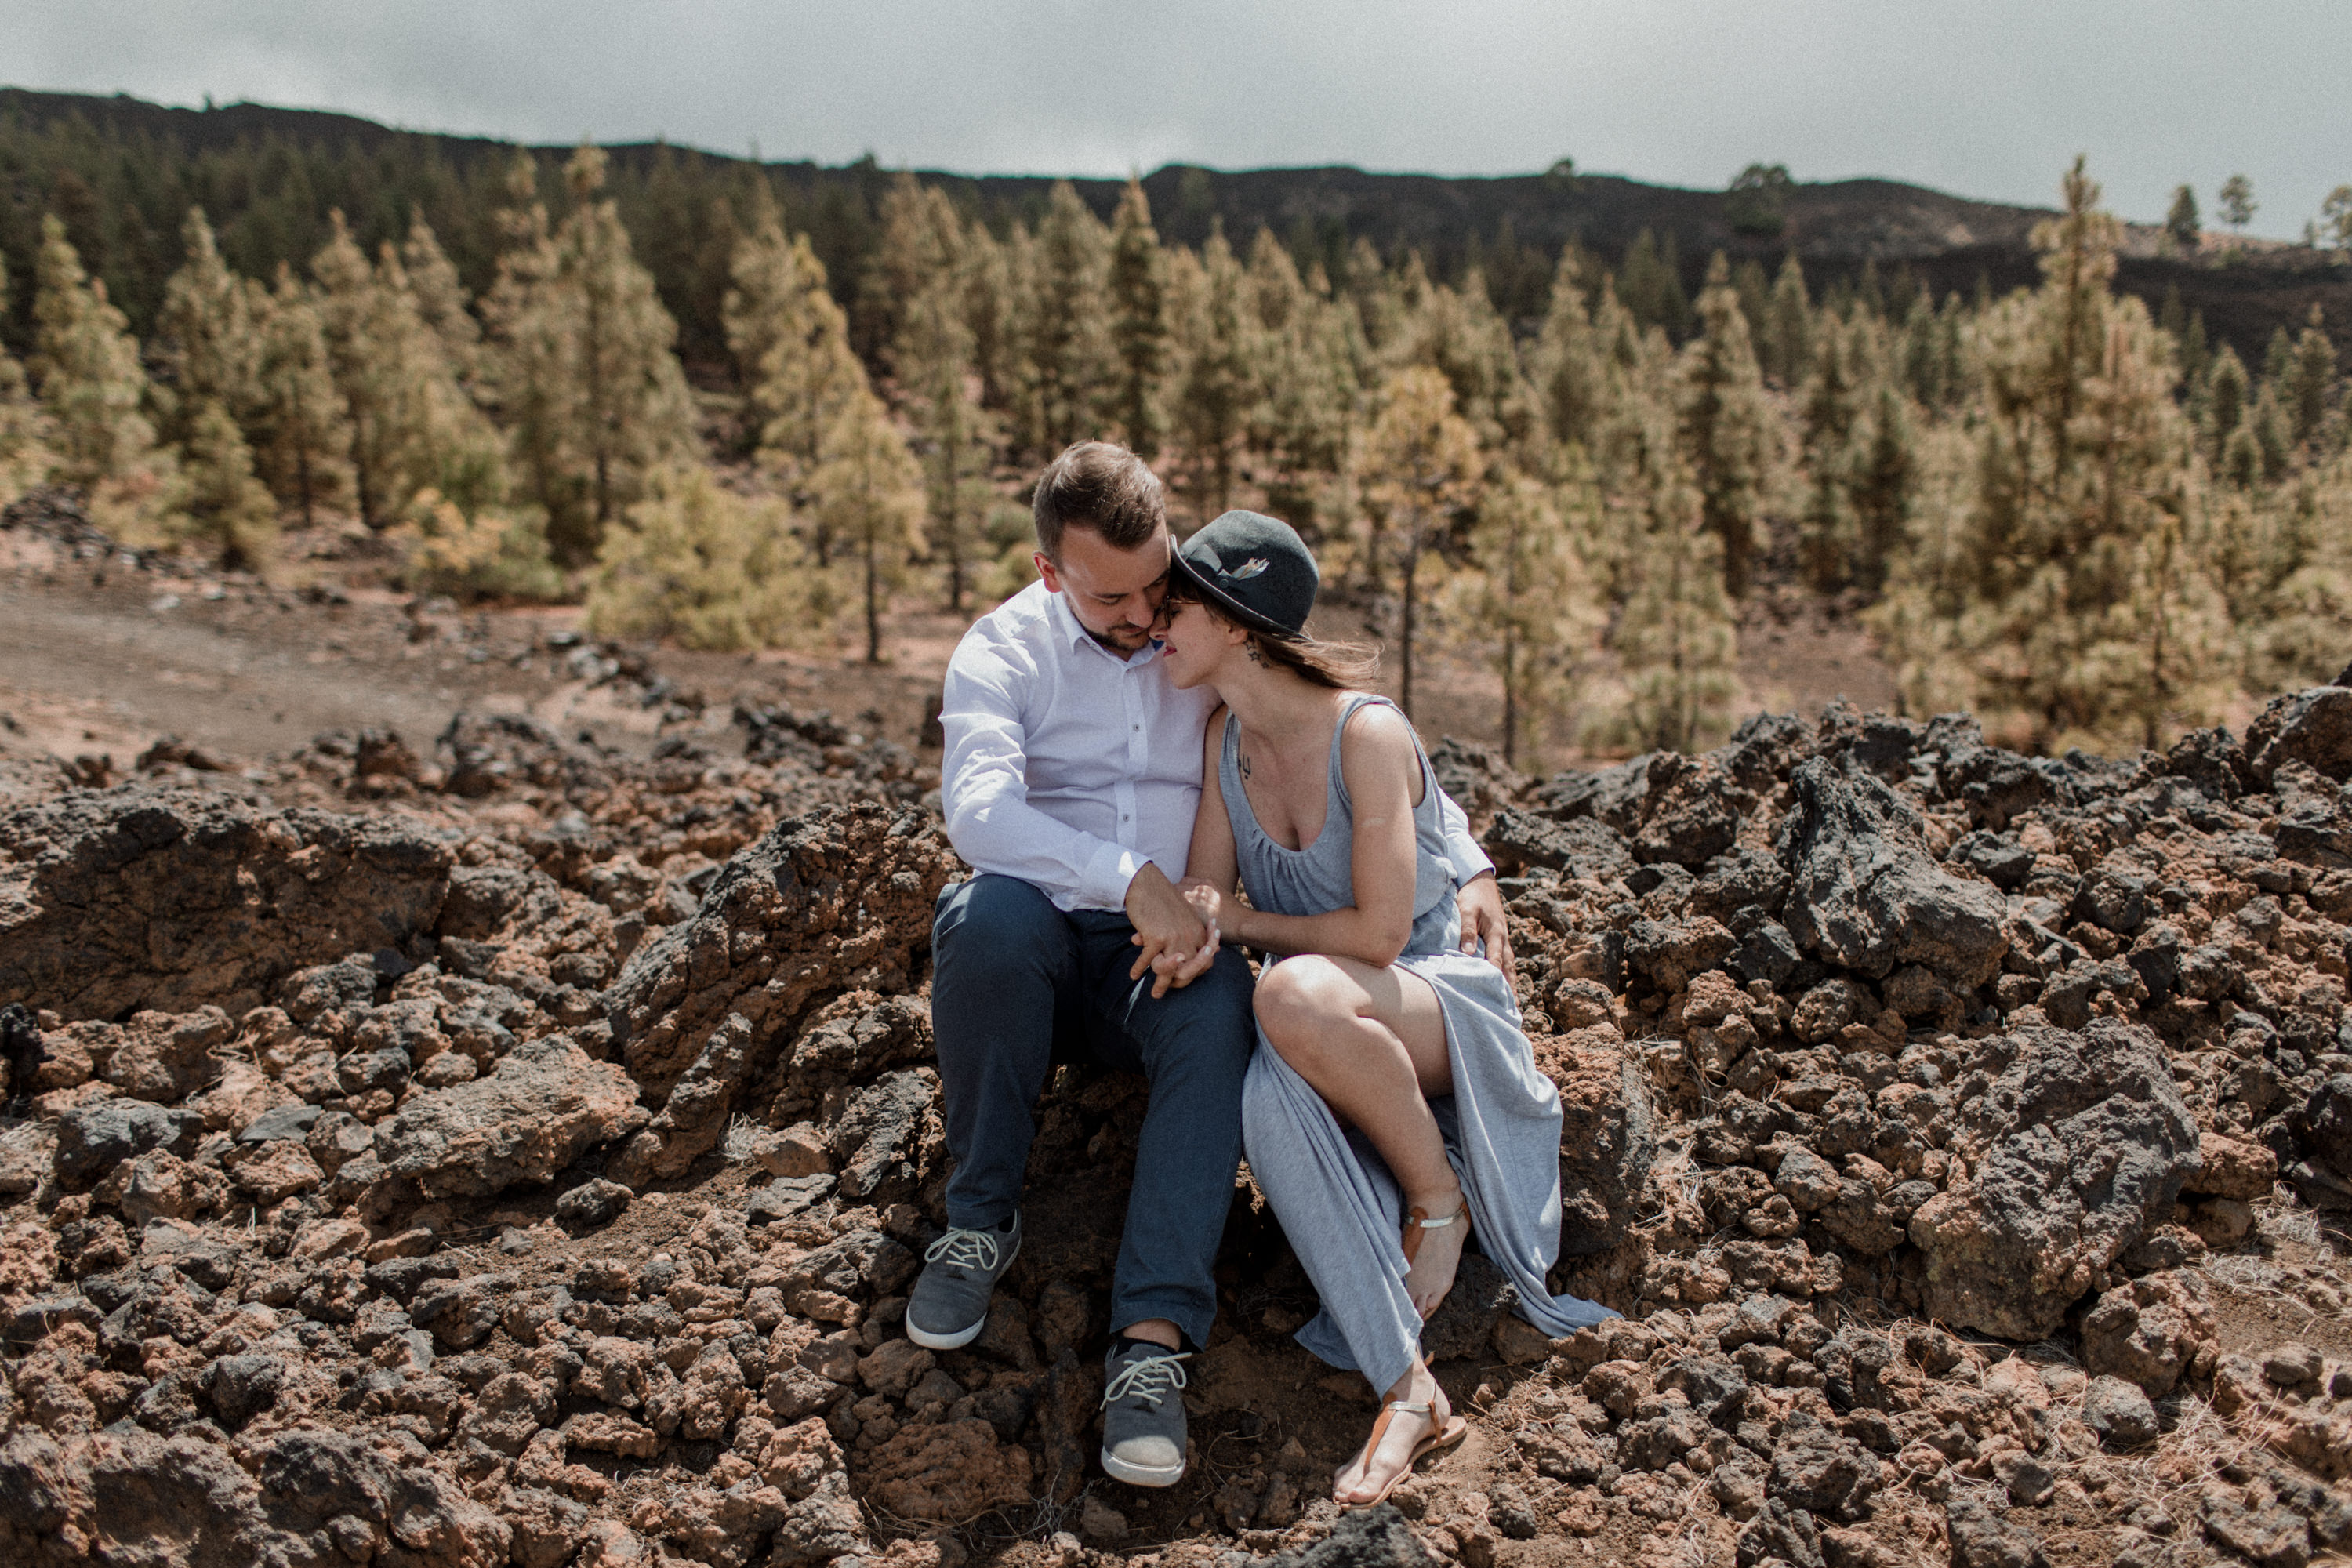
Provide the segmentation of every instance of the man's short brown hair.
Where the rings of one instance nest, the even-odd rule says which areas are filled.
[[[1070,526],[1088,527],[1114,548],[1131,551],[1149,542],[1166,521],[1163,485],[1140,458],[1122,446],[1091,440],[1072,445],[1048,465],[1035,487],[1033,512],[1039,548],[1058,564],[1064,531]]]

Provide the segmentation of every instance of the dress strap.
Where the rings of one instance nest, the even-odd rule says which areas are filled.
[[[1368,706],[1381,706],[1402,712],[1391,700],[1375,692],[1353,691],[1347,696],[1333,736],[1328,762],[1328,787],[1334,798],[1346,805],[1352,815],[1352,800],[1347,789],[1342,768],[1341,743],[1349,722],[1357,712]],[[1412,739],[1423,780],[1423,798],[1412,809],[1417,820],[1424,810],[1434,810],[1436,785],[1433,771],[1413,726],[1408,721],[1407,731]]]

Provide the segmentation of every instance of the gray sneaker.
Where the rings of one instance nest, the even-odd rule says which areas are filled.
[[[1129,1341],[1119,1341],[1107,1357],[1103,1444],[1099,1460],[1110,1477],[1138,1487],[1162,1488],[1175,1484],[1185,1471],[1187,1447],[1187,1415],[1181,1395],[1188,1378],[1180,1363],[1190,1355]]]
[[[956,1350],[972,1342],[984,1328],[994,1287],[1014,1260],[1022,1245],[1018,1213],[1010,1230],[950,1228],[925,1251],[926,1264],[908,1298],[904,1325],[909,1341],[934,1351]]]

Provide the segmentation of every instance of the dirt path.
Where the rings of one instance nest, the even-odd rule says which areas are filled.
[[[870,667],[850,654],[714,655],[664,648],[635,655],[643,680],[615,682],[595,649],[578,646],[579,609],[428,610],[393,592],[355,586],[323,592],[78,560],[51,540],[0,533],[0,755],[110,758],[113,778],[165,733],[235,764],[293,750],[325,730],[389,727],[423,751],[459,710],[525,712],[566,734],[588,728],[603,742],[641,751],[678,731],[723,748],[736,700],[833,712],[846,727],[919,746],[944,667],[966,620],[910,601],[890,617],[888,662]],[[1741,631],[1743,711],[1813,710],[1840,695],[1865,709],[1892,706],[1893,679],[1861,627],[1801,595],[1778,590],[1750,604]],[[1471,659],[1438,655],[1423,657],[1421,720],[1431,743],[1444,734],[1490,743],[1499,740],[1501,693],[1493,673]],[[1520,764],[1539,772],[1597,762],[1564,730]],[[1362,636],[1360,617],[1339,611],[1326,635]],[[1381,684],[1394,696],[1393,659]]]

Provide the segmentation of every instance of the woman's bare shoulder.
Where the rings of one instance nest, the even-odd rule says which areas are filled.
[[[1361,766],[1384,775],[1392,772],[1401,773],[1412,766],[1415,756],[1414,731],[1399,710],[1387,703],[1362,703],[1348,716],[1341,738],[1341,763],[1353,788],[1356,770]]]

